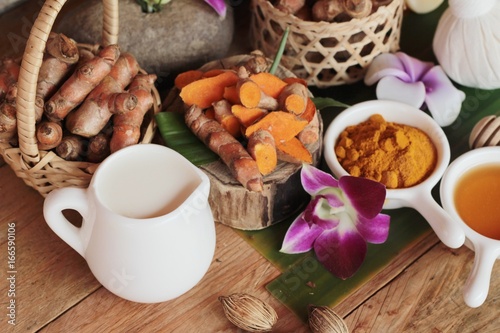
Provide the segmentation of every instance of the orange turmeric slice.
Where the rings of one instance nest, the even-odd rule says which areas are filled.
[[[191,83],[182,88],[180,94],[179,94],[184,103],[189,106],[196,105],[204,110],[212,105],[211,104],[222,99],[224,94],[225,87],[235,85],[239,79],[237,75],[234,71],[224,71],[218,75],[210,77],[202,78]]]
[[[308,122],[298,117],[291,113],[282,111],[274,111],[269,113],[261,119],[247,128],[245,132],[246,137],[248,137],[254,132],[259,129],[264,129],[269,131],[275,139],[276,144],[287,141],[293,138],[304,129]]]
[[[235,104],[231,106],[231,111],[244,127],[247,127],[251,125],[255,122],[263,117],[267,114],[266,110],[259,108],[247,108],[239,104]]]
[[[285,86],[287,86],[287,83],[275,75],[268,72],[263,72],[255,74],[250,76],[250,79],[258,85],[264,93],[274,98],[278,98],[279,95]]]
[[[287,162],[296,164],[300,164],[304,163],[311,164],[313,159],[311,154],[307,148],[303,144],[300,140],[295,137],[285,142],[276,143],[277,156],[279,160]]]

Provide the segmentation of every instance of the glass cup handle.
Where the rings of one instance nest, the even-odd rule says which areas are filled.
[[[487,297],[489,289],[491,276],[493,267],[498,255],[496,250],[480,244],[474,243],[474,250],[475,254],[473,267],[464,287],[463,293],[465,302],[469,307],[476,308],[483,304]]]
[[[440,240],[447,246],[451,248],[459,248],[465,243],[465,234],[461,227],[456,223],[452,219],[444,209],[434,200],[430,194],[428,195],[422,195],[418,198],[416,198],[412,205],[428,222]]]
[[[64,241],[75,250],[84,258],[84,244],[81,235],[81,229],[74,226],[63,214],[63,210],[68,209],[72,209],[77,211],[83,216],[82,228],[86,221],[86,216],[88,216],[89,207],[85,189],[77,188],[62,188],[51,191],[44,200],[43,212],[46,222],[53,231]]]

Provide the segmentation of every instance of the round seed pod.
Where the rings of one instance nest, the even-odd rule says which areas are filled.
[[[309,313],[308,321],[310,329],[314,333],[348,333],[349,331],[347,326],[341,317],[336,313],[329,307],[325,306],[317,306],[311,305],[308,307]]]
[[[241,329],[251,332],[264,332],[271,331],[278,317],[274,309],[268,304],[258,298],[248,294],[240,293],[236,293],[228,296],[221,296],[217,299],[221,302],[225,314],[229,321]]]

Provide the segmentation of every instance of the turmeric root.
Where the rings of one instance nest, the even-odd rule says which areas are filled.
[[[44,108],[46,116],[51,120],[58,121],[62,120],[66,115],[85,99],[85,98],[103,79],[109,73],[119,57],[120,52],[117,45],[111,45],[106,47],[95,57],[91,59],[71,75],[48,101]]]
[[[231,111],[239,121],[245,128],[251,125],[258,120],[265,116],[269,112],[265,110],[260,108],[247,108],[240,104],[236,104],[231,106]]]
[[[66,118],[65,124],[67,129],[73,134],[89,138],[98,134],[104,127],[114,113],[124,113],[129,112],[135,108],[138,103],[137,98],[132,94],[124,92],[120,92],[120,87],[111,77],[107,76],[102,81],[100,85],[89,95],[85,101],[76,111],[69,114]]]
[[[274,138],[269,131],[263,129],[259,129],[251,134],[248,140],[247,149],[249,153],[256,162],[259,170],[262,175],[266,175],[272,172],[276,168],[277,164],[277,155]]]
[[[129,85],[138,73],[140,69],[139,64],[137,60],[132,54],[128,53],[122,53],[111,70],[108,75],[118,82],[122,89],[125,89],[127,85]]]
[[[276,144],[277,155],[279,160],[287,162],[296,164],[300,164],[304,163],[311,164],[313,159],[311,154],[303,144],[300,140],[295,137],[287,141],[281,142]]]
[[[299,117],[309,122],[314,118],[317,111],[316,106],[312,100],[312,99],[308,97],[307,101],[306,110]]]
[[[319,139],[319,125],[320,127],[319,118],[317,117],[313,117],[313,118],[307,125],[297,136],[298,139],[305,145],[314,143],[318,141]]]
[[[269,66],[269,64],[263,52],[259,50],[255,50],[250,53],[251,57],[247,60],[242,65],[246,69],[248,73],[255,74],[263,72],[266,72]]]
[[[67,116],[66,123],[66,127],[71,133],[89,138],[98,134],[106,125],[113,114],[118,114],[128,112],[134,109],[138,102],[137,97],[130,93],[122,92],[125,88],[137,74],[139,69],[136,59],[126,53],[121,56],[105,78],[92,90],[78,109]]]
[[[56,154],[65,160],[70,161],[74,161],[81,160],[85,155],[86,151],[87,141],[82,137],[75,135],[67,135],[62,138],[60,143],[55,150]]]
[[[294,115],[294,114],[283,111],[274,111],[267,114],[267,115],[246,129],[245,133],[246,137],[250,137],[251,134],[259,129],[264,129],[269,131],[275,139],[276,145],[294,138],[297,134],[305,128],[308,122]]]
[[[12,58],[6,58],[1,60],[0,67],[0,103],[7,93],[11,85],[17,82],[19,76],[20,66],[18,62]]]
[[[61,125],[59,122],[47,121],[43,121],[37,125],[36,130],[37,145],[40,150],[48,150],[52,149],[56,147],[61,143],[63,136],[63,130]]]
[[[231,85],[233,86],[229,86],[225,87],[223,95],[223,98],[227,100],[232,104],[241,104],[239,97],[238,90],[236,85]]]
[[[235,85],[239,79],[237,75],[234,71],[226,70],[218,75],[211,77],[205,77],[195,81],[185,86],[180,92],[180,96],[184,103],[189,106],[196,105],[203,109],[210,107],[213,103],[222,99],[223,97],[225,87]]]
[[[372,0],[341,0],[341,2],[345,12],[351,17],[354,18],[362,18],[367,16],[371,14],[372,8]]]
[[[244,79],[239,82],[237,86],[239,97],[241,104],[248,108],[260,108],[268,110],[278,110],[278,101],[274,98],[268,95],[259,87],[257,83],[249,79]]]
[[[103,161],[106,157],[110,155],[110,135],[105,131],[104,131],[89,139],[87,151],[87,161],[94,163],[99,163]]]
[[[222,159],[223,163],[228,167],[232,175],[247,189],[251,191],[260,192],[263,190],[263,183],[262,176],[255,161],[244,148],[243,145],[224,129],[217,121],[207,118],[200,107],[193,105],[185,112],[185,120],[187,125],[200,140],[201,140]]]
[[[223,99],[219,101],[214,103],[213,104],[214,114],[214,118],[220,123],[225,130],[229,132],[232,136],[236,138],[241,135],[241,125],[238,119],[231,111],[231,104],[227,100]]]
[[[204,74],[204,72],[200,70],[188,70],[177,75],[175,79],[174,80],[174,86],[178,89],[180,90],[187,85],[193,82],[202,78]]]
[[[7,91],[5,98],[0,104],[0,142],[6,142],[13,138],[17,131],[16,107],[17,87],[17,83],[12,83]]]
[[[134,79],[130,85],[128,92],[137,98],[137,106],[129,112],[122,114],[117,114],[113,116],[113,133],[110,142],[110,148],[111,152],[115,152],[120,149],[135,144],[137,144],[140,138],[140,131],[142,122],[147,111],[151,109],[154,103],[154,99],[151,92],[157,76],[153,74],[138,74]]]
[[[301,9],[303,8],[306,2],[305,0],[278,0],[275,5],[275,9],[276,8],[283,12],[287,14],[292,14],[292,15],[296,13]]]
[[[344,9],[340,1],[341,0],[318,0],[313,4],[312,9],[312,19],[315,21],[320,21],[333,22],[338,15],[344,12]]]
[[[278,98],[279,108],[284,111],[287,111],[299,116],[303,114],[306,110],[307,105],[308,101],[308,93],[307,89],[303,84],[295,82],[288,85],[283,89]]]
[[[257,84],[260,88],[265,94],[274,98],[278,98],[279,95],[284,87],[287,86],[287,82],[286,82],[277,76],[272,74],[268,72],[263,72],[259,73],[250,75],[250,79]]]
[[[62,82],[69,74],[73,67],[79,60],[79,52],[76,42],[62,34],[50,33],[46,46],[46,51],[40,69],[37,82],[37,88],[36,95],[44,101],[54,93]]]

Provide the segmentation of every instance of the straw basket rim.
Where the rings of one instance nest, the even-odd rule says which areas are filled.
[[[56,18],[67,0],[46,0],[43,5],[31,29],[21,61],[20,70],[18,80],[18,93],[16,98],[17,138],[17,147],[8,142],[0,142],[0,152],[5,161],[25,183],[38,191],[43,197],[54,189],[69,186],[84,187],[88,185],[93,174],[100,163],[81,161],[67,161],[60,157],[52,151],[45,151],[38,148],[36,136],[35,102],[37,82],[40,68],[42,64],[45,47]],[[77,44],[81,47],[96,50],[101,47],[118,43],[119,24],[118,9],[118,0],[103,0],[103,24],[101,44]],[[156,127],[153,116],[161,110],[161,101],[159,92],[154,86],[151,91],[154,101],[152,109],[148,111],[148,123],[143,123],[140,143],[150,143],[153,139]],[[141,67],[138,73],[147,74]]]
[[[308,21],[282,11],[277,8],[269,0],[251,0],[252,13],[251,32],[254,49],[261,49],[267,57],[275,53],[285,27],[291,28],[283,58],[282,63],[310,85],[322,88],[336,85],[353,83],[362,79],[363,73],[367,66],[375,56],[383,52],[393,52],[399,50],[400,31],[402,23],[404,4],[404,0],[394,0],[390,3],[379,7],[367,17],[353,18],[348,21],[342,22]],[[320,77],[330,69],[334,70],[331,78]],[[336,58],[344,52],[348,54],[342,60]],[[359,73],[348,72],[354,69]],[[364,46],[372,47],[365,50]]]

